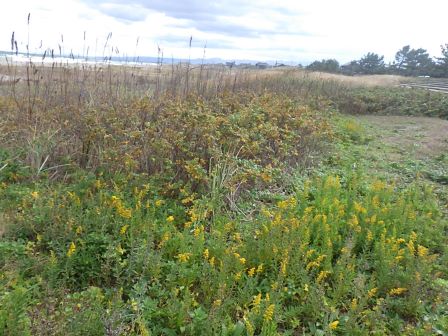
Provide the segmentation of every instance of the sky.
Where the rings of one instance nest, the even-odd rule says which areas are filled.
[[[163,53],[163,58],[218,58],[229,60],[285,61],[306,64],[314,60],[333,58],[343,63],[360,58],[368,52],[374,52],[385,56],[385,62],[392,61],[396,52],[405,45],[427,49],[431,56],[440,56],[440,44],[448,43],[448,26],[446,18],[448,11],[448,0],[409,1],[397,0],[298,0],[294,1],[272,0],[115,0],[12,0],[0,13],[0,50],[10,50],[12,31],[18,43],[19,51],[25,51],[28,43],[31,52],[41,52],[48,48],[68,54],[72,51],[75,55],[122,56],[156,56]],[[30,12],[30,23],[26,23]]]

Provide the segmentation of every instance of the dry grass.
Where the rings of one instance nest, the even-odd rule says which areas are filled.
[[[332,80],[339,81],[345,84],[352,86],[365,86],[369,87],[380,86],[396,86],[411,80],[407,77],[395,75],[371,75],[353,76],[349,76],[338,74],[334,74],[319,72],[309,73],[309,76],[316,79],[325,80]]]

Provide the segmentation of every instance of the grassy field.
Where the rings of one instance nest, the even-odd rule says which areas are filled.
[[[45,67],[32,64],[27,67],[3,65],[0,72],[14,79],[0,86],[0,335],[445,335],[448,331],[448,259],[447,255],[448,157],[447,120],[448,100],[443,94],[396,87],[401,78],[352,78],[317,75],[295,70],[243,71],[215,67],[182,65],[147,68],[53,64]]]

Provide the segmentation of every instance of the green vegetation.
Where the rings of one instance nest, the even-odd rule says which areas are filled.
[[[441,334],[448,330],[447,216],[443,205],[444,175],[431,160],[422,168],[398,161],[409,169],[405,172],[381,161],[381,155],[390,150],[379,143],[369,154],[378,132],[339,112],[418,114],[438,116],[447,104],[443,97],[418,91],[350,88],[329,80],[316,80],[287,71],[258,77],[252,73],[217,73],[212,69],[160,69],[146,82],[129,68],[130,76],[111,67],[102,71],[100,81],[96,69],[36,68],[39,76],[52,79],[44,85],[38,81],[18,82],[4,89],[0,102],[0,143],[0,335],[341,335],[416,335]],[[49,94],[46,88],[58,85],[63,89]],[[56,85],[49,71],[62,75]],[[435,105],[433,109],[422,108],[421,100]],[[359,110],[350,107],[356,103],[367,107]]]
[[[426,50],[421,48],[415,49],[407,45],[398,50],[395,56],[395,60],[391,63],[387,64],[384,63],[384,57],[370,51],[360,59],[351,61],[347,64],[340,66],[338,62],[333,59],[318,61],[312,63],[306,67],[310,71],[319,71],[333,73],[342,73],[347,75],[364,74],[391,74],[405,76],[417,76],[448,77],[448,44],[441,45],[441,56],[433,59]]]
[[[337,98],[333,97],[339,109],[345,112],[357,115],[362,114],[391,115],[400,115],[423,116],[436,117],[444,119],[448,119],[448,95],[444,93],[434,92],[417,89],[405,89],[394,87],[374,87],[370,88],[358,87],[342,93]]]

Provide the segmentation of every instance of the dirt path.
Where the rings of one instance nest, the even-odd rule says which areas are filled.
[[[424,159],[430,157],[434,157],[448,153],[448,120],[444,120],[436,118],[422,117],[392,116],[361,116],[359,119],[381,130],[381,137],[379,140],[395,149],[400,153],[404,155],[408,154],[413,156],[418,159]]]

